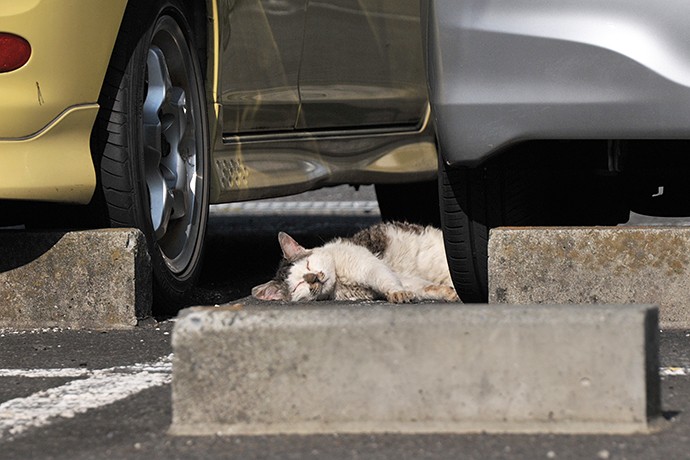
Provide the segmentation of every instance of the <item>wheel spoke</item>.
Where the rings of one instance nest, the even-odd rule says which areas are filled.
[[[188,204],[185,199],[189,194],[187,162],[183,142],[187,125],[187,115],[186,98],[184,90],[178,87],[172,87],[165,108],[166,113],[163,134],[170,147],[170,153],[161,159],[161,164],[173,173],[169,184],[173,197],[173,207],[171,218],[178,219],[186,216]]]
[[[149,52],[147,61],[148,77],[148,89],[144,105],[144,127],[146,182],[149,191],[151,219],[156,238],[160,240],[166,234],[170,220],[186,217],[190,204],[190,198],[189,175],[194,173],[188,167],[189,152],[184,141],[188,122],[187,98],[184,89],[172,85],[167,60],[159,47],[152,46]]]
[[[153,171],[145,177],[149,191],[151,206],[151,213],[152,223],[156,238],[159,239],[163,237],[167,231],[168,224],[173,207],[173,197],[162,174],[156,174]]]
[[[160,124],[159,113],[167,97],[171,82],[166,61],[162,51],[158,47],[152,46],[149,50],[147,58],[147,64],[148,86],[143,112],[144,124]]]

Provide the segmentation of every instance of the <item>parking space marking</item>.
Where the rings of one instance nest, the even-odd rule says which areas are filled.
[[[690,376],[690,367],[661,367],[660,370],[660,376]]]
[[[83,368],[55,368],[51,369],[0,369],[0,377],[12,377],[35,378],[70,378],[87,377],[94,373],[92,372],[94,371]]]
[[[79,414],[117,402],[147,389],[168,384],[172,381],[172,353],[153,362],[93,370],[78,368],[50,369],[0,369],[0,377],[49,378],[76,378],[68,383],[35,393],[27,397],[13,399],[0,404],[0,441],[13,438],[31,429],[45,426],[61,418],[71,418]],[[690,368],[679,366],[660,367],[660,376],[690,376]]]
[[[70,418],[87,411],[111,404],[150,388],[170,383],[172,379],[172,354],[153,362],[88,371],[81,369],[45,369],[27,373],[24,377],[87,377],[73,380],[63,385],[37,392],[27,397],[13,399],[0,404],[0,440],[15,437],[30,429],[45,426],[60,418]],[[14,376],[12,370],[0,371],[0,376]]]

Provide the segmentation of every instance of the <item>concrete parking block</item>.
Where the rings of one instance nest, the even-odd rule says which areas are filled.
[[[137,229],[106,229],[63,233],[11,231],[0,233],[0,326],[22,329],[52,327],[107,329],[131,328],[137,324],[137,319],[151,315],[151,265],[143,234]]]
[[[170,431],[175,435],[360,433],[383,432],[416,433],[445,432],[451,433],[490,432],[632,433],[648,431],[648,422],[659,413],[657,308],[645,306],[516,306],[441,304],[419,305],[359,305],[322,303],[307,305],[259,306],[239,304],[220,308],[195,308],[182,311],[173,330],[173,421]]]
[[[489,301],[495,303],[524,304],[542,303],[617,304],[655,304],[660,306],[660,323],[663,328],[690,328],[690,228],[676,227],[608,227],[536,228],[498,228],[491,231],[489,242]]]

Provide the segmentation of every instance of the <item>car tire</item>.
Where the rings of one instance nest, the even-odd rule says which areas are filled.
[[[451,168],[441,159],[439,165],[439,185],[441,220],[447,258],[452,278],[460,299],[465,303],[485,303],[488,298],[488,242],[490,229],[501,226],[547,225],[555,222],[552,195],[543,190],[553,190],[550,180],[553,176],[550,171],[540,169],[518,161],[492,161],[478,167]]]
[[[382,220],[387,221],[404,221],[424,225],[431,225],[438,228],[441,224],[440,215],[438,185],[437,180],[430,181],[396,184],[375,184],[375,190]]]
[[[488,221],[486,195],[489,188],[482,170],[469,168],[453,169],[440,162],[439,180],[440,184],[441,225],[444,236],[446,255],[453,282],[461,300],[466,303],[482,303],[487,301],[488,280],[487,251],[489,229],[493,223]]]
[[[152,265],[154,314],[171,314],[183,306],[200,273],[209,202],[209,137],[203,76],[192,29],[186,19],[191,16],[182,3],[174,0],[129,2],[99,100],[101,107],[93,132],[92,143],[98,175],[99,186],[94,201],[105,212],[108,225],[115,227],[137,227],[145,234]]]

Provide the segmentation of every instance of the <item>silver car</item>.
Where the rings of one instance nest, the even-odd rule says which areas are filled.
[[[506,225],[611,225],[627,221],[631,210],[652,215],[690,215],[690,154],[690,29],[686,25],[690,12],[690,2],[673,0],[660,4],[639,0],[605,2],[593,0],[429,0],[425,13],[427,17],[428,78],[433,121],[442,160],[439,170],[442,218],[449,263],[460,298],[469,303],[487,300],[487,241],[490,228]]]

